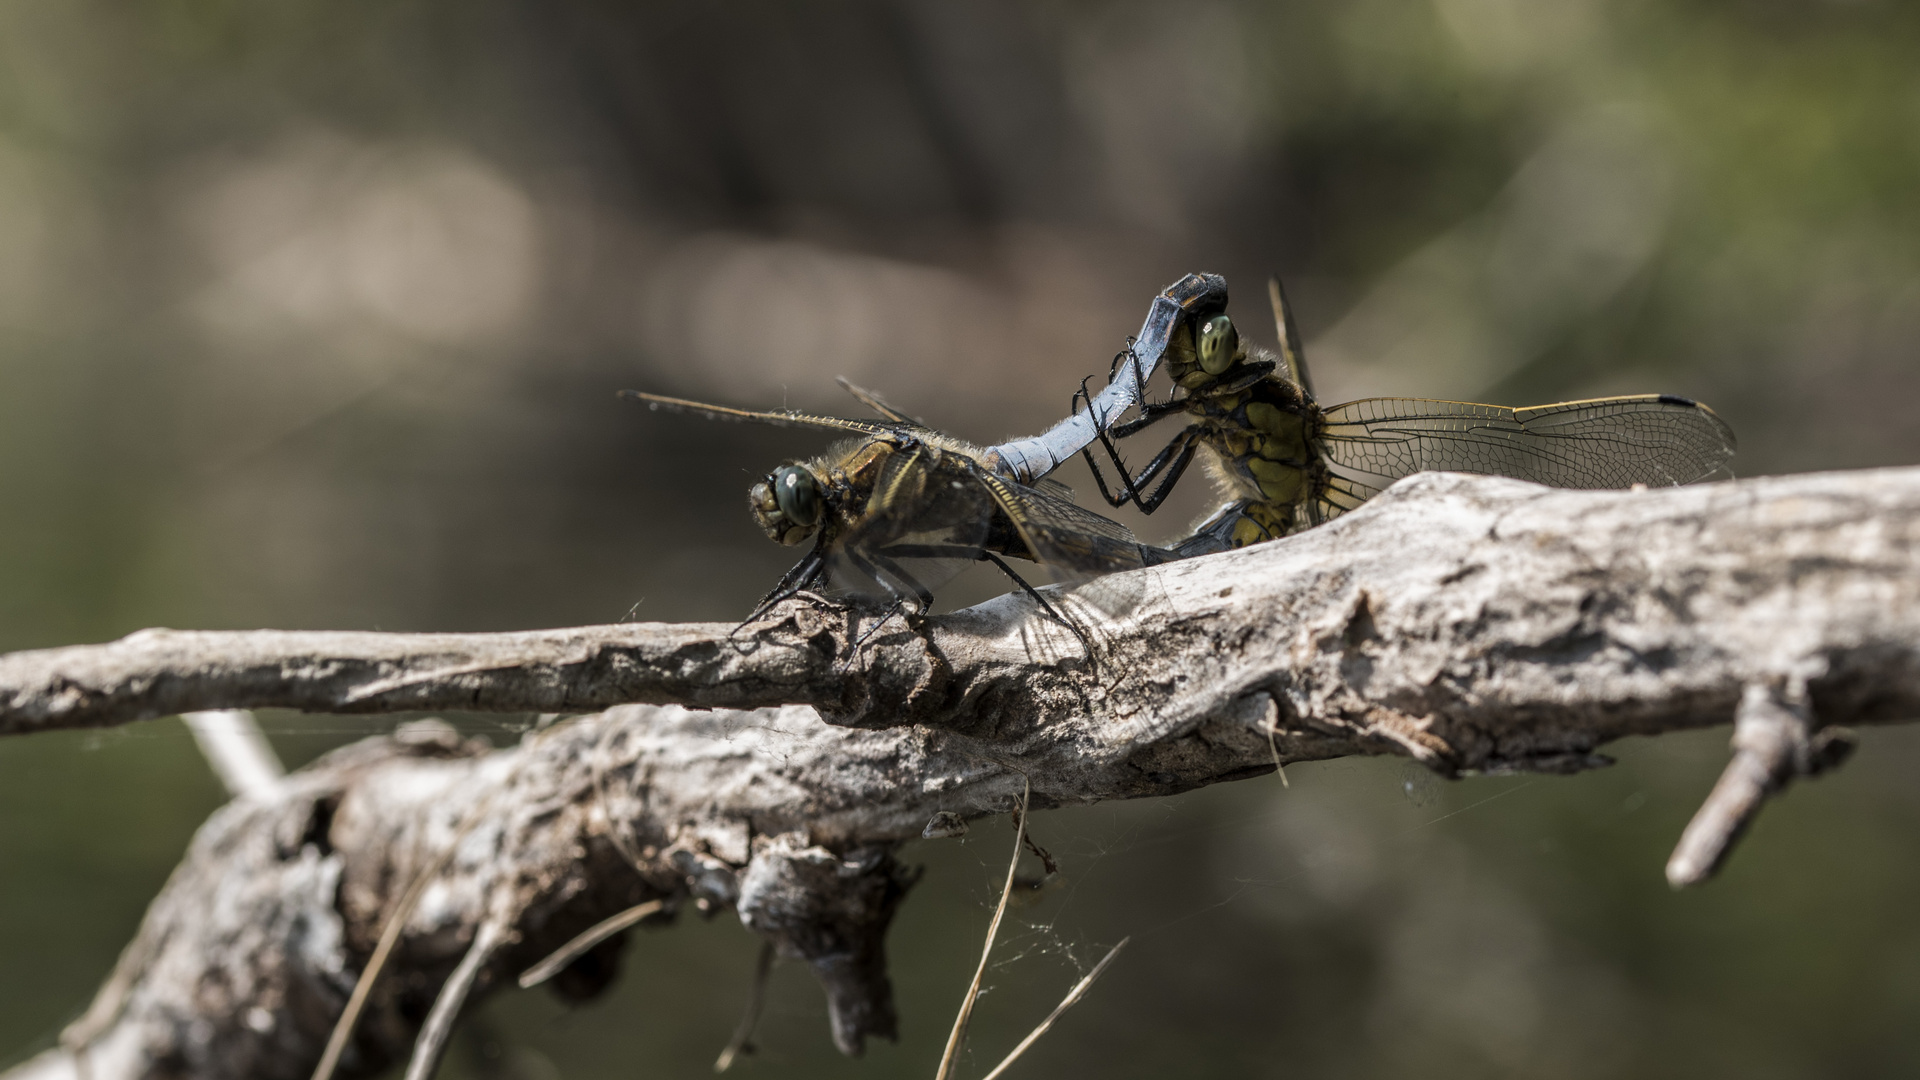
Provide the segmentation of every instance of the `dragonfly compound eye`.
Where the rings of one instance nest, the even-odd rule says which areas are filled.
[[[773,473],[771,480],[777,505],[782,515],[793,525],[810,530],[819,523],[821,516],[821,499],[817,483],[809,471],[799,466],[784,466]]]
[[[1232,364],[1238,348],[1237,331],[1227,315],[1222,314],[1212,317],[1200,326],[1197,333],[1197,352],[1200,366],[1207,374],[1218,375],[1226,371]]]

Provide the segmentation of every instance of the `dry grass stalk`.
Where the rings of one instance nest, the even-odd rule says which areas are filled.
[[[989,1073],[983,1080],[996,1080],[1020,1057],[1048,1031],[1063,1013],[1079,1001],[1131,939],[1127,937],[1114,946],[1098,964],[1072,988],[1060,1004]]]
[[[662,909],[664,903],[657,898],[629,908],[596,924],[573,939],[519,976],[518,984],[523,990],[539,985],[557,974],[581,955],[611,936],[624,930]]]
[[[727,1045],[715,1061],[714,1073],[725,1073],[739,1056],[750,1051],[751,1037],[764,1003],[765,991],[775,955],[775,948],[771,942],[766,942],[761,949],[747,1005],[742,1017]]]
[[[1031,789],[1030,781],[1024,785],[1018,809],[1015,841],[1003,891],[987,932],[980,962],[960,1008],[934,1080],[950,1080],[978,997],[991,952],[1011,894],[1025,837],[1025,825]]]

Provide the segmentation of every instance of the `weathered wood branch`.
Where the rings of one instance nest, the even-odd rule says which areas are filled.
[[[1330,527],[1240,552],[1101,580],[1055,600],[1085,627],[1096,655],[1018,596],[952,615],[880,628],[827,604],[791,603],[757,626],[623,626],[509,635],[145,634],[107,645],[0,656],[0,732],[112,723],[176,710],[275,705],[341,711],[442,708],[562,711],[633,701],[715,706],[812,705],[750,712],[629,706],[541,729],[517,747],[486,753],[427,727],[349,747],[211,818],[90,1011],[56,1050],[14,1075],[71,1077],[83,1052],[93,1075],[305,1076],[398,896],[457,839],[456,850],[407,922],[392,973],[381,979],[347,1064],[358,1073],[405,1054],[456,967],[474,995],[518,973],[595,922],[641,902],[728,907],[787,955],[809,959],[828,992],[836,1039],[849,1051],[893,1026],[880,938],[911,880],[890,853],[942,810],[972,816],[1006,809],[1029,780],[1036,807],[1175,792],[1270,770],[1274,762],[1357,753],[1405,753],[1447,773],[1583,768],[1608,739],[1738,721],[1734,762],[1675,857],[1677,884],[1707,874],[1768,794],[1835,761],[1848,739],[1835,725],[1912,720],[1920,708],[1920,468],[1777,478],[1646,492],[1561,492],[1494,478],[1419,476]],[[608,973],[610,942],[554,980],[564,992],[589,993]]]

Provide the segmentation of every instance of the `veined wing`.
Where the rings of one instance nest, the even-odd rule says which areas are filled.
[[[994,505],[990,495],[976,482],[973,463],[917,445],[893,453],[880,470],[861,517],[832,543],[827,552],[829,580],[833,589],[877,599],[918,601],[923,607],[931,601],[931,593],[979,558],[990,527]]]
[[[789,411],[776,412],[747,410],[698,402],[631,390],[622,390],[619,397],[644,402],[654,409],[699,416],[722,421],[766,423],[773,426],[800,427],[851,432],[870,435],[914,429],[918,426],[895,422],[859,420]]]
[[[1022,485],[982,471],[979,481],[1011,523],[1034,558],[1066,578],[1076,580],[1112,572],[1138,568],[1170,559],[1172,554],[1142,544],[1124,525],[1085,509],[1051,491]]]
[[[1642,395],[1574,401],[1521,409],[1471,403],[1423,399],[1366,399],[1328,408],[1319,446],[1326,460],[1350,481],[1343,488],[1338,479],[1328,499],[1333,508],[1346,509],[1399,478],[1422,470],[1448,470],[1508,476],[1566,488],[1616,488],[1634,484],[1675,485],[1702,479],[1723,468],[1737,444],[1731,429],[1709,408],[1689,399],[1671,395]]]
[[[836,376],[834,381],[858,401],[886,419],[898,423],[924,427],[923,423],[917,418],[905,413],[889,403],[877,393],[852,382],[844,376]]]

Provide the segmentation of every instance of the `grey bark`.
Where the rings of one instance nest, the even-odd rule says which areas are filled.
[[[698,712],[655,704],[624,706],[536,731],[517,747],[487,752],[427,726],[354,745],[286,778],[274,796],[233,802],[208,821],[89,1013],[55,1050],[12,1076],[72,1076],[82,1046],[93,1076],[306,1076],[397,896],[457,838],[458,848],[407,922],[393,970],[381,979],[346,1064],[359,1073],[402,1055],[483,925],[505,927],[468,967],[478,996],[602,919],[654,897],[673,909],[731,907],[786,955],[809,960],[827,990],[836,1039],[850,1052],[894,1024],[882,947],[886,923],[912,882],[892,853],[942,811],[970,817],[1008,809],[1027,780],[1037,807],[1173,793],[1272,770],[1276,761],[1396,752],[1451,774],[1588,768],[1608,739],[1723,723],[1740,714],[1734,762],[1675,857],[1677,884],[1708,874],[1768,794],[1837,760],[1849,740],[1835,725],[1911,720],[1920,700],[1920,468],[1788,477],[1643,492],[1560,492],[1495,477],[1418,476],[1327,528],[1238,552],[1100,580],[1054,600],[1083,625],[1096,654],[1017,595],[933,620],[871,625],[830,605],[792,602],[756,626],[621,626],[507,635],[213,634],[150,632],[107,645],[0,656],[0,732],[112,723],[174,710],[270,706],[351,711],[455,707],[558,711],[636,701],[776,709]],[[590,993],[607,967],[597,951],[556,979],[564,991]]]

